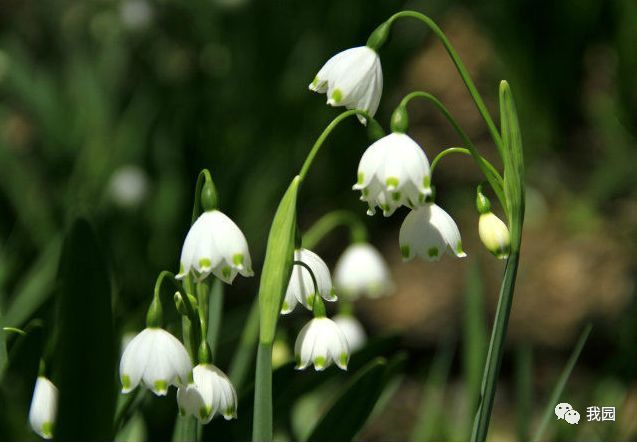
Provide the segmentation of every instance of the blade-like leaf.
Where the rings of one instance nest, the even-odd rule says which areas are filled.
[[[360,430],[371,413],[375,404],[379,397],[386,382],[387,361],[383,358],[377,358],[355,374],[353,379],[327,413],[321,418],[309,437],[308,441],[351,441]]]
[[[80,219],[73,224],[65,240],[60,267],[57,300],[58,307],[56,344],[54,355],[54,382],[60,391],[58,415],[55,431],[56,438],[62,440],[111,440],[113,436],[113,423],[116,397],[115,374],[116,359],[111,308],[111,289],[106,265],[102,257],[95,233],[87,221]]]
[[[563,393],[564,389],[569,378],[592,330],[592,325],[588,324],[580,336],[576,345],[553,390],[550,398],[545,408],[541,422],[534,436],[533,441],[540,441],[552,416],[554,413],[554,409]]]

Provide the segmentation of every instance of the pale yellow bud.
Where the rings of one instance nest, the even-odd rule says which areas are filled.
[[[500,259],[504,259],[508,258],[510,249],[510,236],[506,224],[491,212],[487,212],[480,215],[479,222],[479,235],[482,242],[488,250],[498,258]]]

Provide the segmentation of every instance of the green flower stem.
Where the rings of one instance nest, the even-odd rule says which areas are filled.
[[[332,121],[324,130],[318,138],[307,156],[299,174],[301,181],[303,181],[322,145],[333,130],[344,120],[351,116],[358,115],[375,122],[375,120],[365,111],[355,109],[343,112],[334,119]]]
[[[3,327],[2,330],[6,332],[10,332],[15,333],[22,336],[26,336],[26,332],[18,328],[12,327]]]
[[[480,155],[475,146],[454,117],[442,102],[433,95],[429,93],[421,91],[415,91],[405,96],[399,106],[405,108],[411,99],[418,98],[423,98],[434,104],[445,117],[467,146],[467,148],[485,177],[493,189],[495,193],[506,213],[507,203],[503,189],[503,180],[501,176],[489,162]]]
[[[210,173],[208,169],[203,169],[199,174],[196,182],[194,200],[191,224],[195,222],[202,211],[202,207],[206,206],[211,209],[217,206],[218,202],[215,186]],[[203,192],[205,188],[206,192],[204,194]]]
[[[480,114],[484,120],[494,141],[501,155],[504,147],[500,134],[478,91],[462,61],[454,48],[444,33],[432,19],[422,13],[407,10],[399,12],[391,16],[386,23],[390,27],[397,19],[407,17],[419,20],[429,27],[440,40],[451,58],[468,90]]]
[[[511,309],[515,283],[519,261],[519,250],[512,250],[506,264],[491,338],[488,351],[481,389],[481,394],[475,419],[472,435],[472,441],[485,441],[487,435],[496,389],[496,384],[502,359],[508,324]]]
[[[198,320],[200,324],[201,330],[200,342],[198,343],[199,355],[199,363],[210,363],[211,354],[210,349],[202,355],[201,346],[207,349],[208,319],[208,312],[209,290],[210,292],[209,285],[204,281],[196,282]]]
[[[367,237],[367,231],[365,225],[356,215],[349,211],[343,210],[336,210],[328,213],[321,217],[303,236],[303,246],[308,249],[312,249],[330,232],[337,227],[343,225],[347,226],[350,231],[351,239],[352,243],[357,243],[366,241]]]
[[[223,283],[220,279],[215,279],[211,286],[208,299],[209,307],[207,311],[208,324],[206,336],[210,349],[210,353],[211,361],[214,361],[219,339],[219,335],[222,321],[224,297]]]
[[[517,429],[517,437],[519,441],[529,441],[529,423],[532,417],[533,385],[533,351],[531,346],[527,344],[522,344],[516,349],[515,362],[516,393],[517,401],[516,413]]]
[[[229,369],[229,378],[235,386],[237,390],[240,390],[244,383],[248,374],[251,365],[253,361],[254,350],[259,336],[259,300],[255,299],[250,309],[240,340]]]

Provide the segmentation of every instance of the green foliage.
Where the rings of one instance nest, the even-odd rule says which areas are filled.
[[[101,249],[93,230],[87,221],[80,219],[73,223],[65,239],[60,267],[57,300],[56,343],[54,350],[54,376],[52,380],[59,390],[59,406],[55,434],[59,440],[109,440],[113,438],[113,428],[116,393],[116,360],[111,301],[111,292],[108,269],[101,255]]]

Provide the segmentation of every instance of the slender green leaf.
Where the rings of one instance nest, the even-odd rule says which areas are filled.
[[[440,438],[441,422],[441,417],[444,410],[443,402],[444,398],[444,393],[454,353],[454,347],[449,339],[441,347],[436,354],[423,387],[423,394],[419,409],[418,420],[410,438],[415,441],[430,441]]]
[[[297,196],[300,183],[300,179],[297,175],[292,181],[279,205],[270,230],[259,289],[260,321],[260,342],[269,344],[273,342],[282,301],[292,270],[294,245],[296,226],[296,214]]]
[[[116,359],[111,307],[111,293],[109,277],[95,233],[87,221],[80,219],[73,224],[66,237],[63,249],[59,275],[57,330],[57,340],[54,353],[55,361],[54,382],[59,388],[59,407],[55,433],[59,440],[112,440],[116,394]]]
[[[294,244],[296,228],[296,210],[298,189],[301,181],[300,177],[296,176],[288,188],[279,205],[271,226],[259,288],[260,326],[260,340],[257,356],[257,363],[255,379],[255,393],[253,435],[253,440],[272,440],[272,345],[275,335],[277,322],[284,294],[292,271]]]
[[[528,441],[530,437],[529,434],[529,423],[532,417],[533,363],[533,356],[532,347],[527,344],[521,344],[516,350],[516,357],[515,361],[516,371],[516,395],[517,405],[516,410],[517,432],[518,440],[523,441]]]
[[[559,403],[567,382],[587,341],[592,329],[592,325],[588,324],[583,331],[578,340],[552,392],[549,400],[544,410],[541,422],[534,436],[533,441],[540,441],[543,437],[545,431],[554,413],[555,406]]]
[[[524,200],[524,163],[521,134],[515,104],[507,81],[502,81],[500,85],[500,103],[502,139],[504,144],[503,158],[504,168],[504,191],[507,203],[511,234],[511,247],[514,252],[519,251],[521,240],[525,201]]]
[[[17,288],[15,296],[7,311],[4,322],[5,326],[11,326],[18,327],[28,320],[33,314],[47,299],[52,294],[53,282],[57,273],[61,242],[57,239],[53,239],[47,246],[28,272],[24,275]]]
[[[386,382],[387,361],[383,358],[377,358],[355,374],[353,379],[333,405],[319,421],[309,437],[308,441],[351,441],[362,427],[371,413],[379,397]]]
[[[464,337],[462,357],[463,361],[468,413],[466,429],[457,438],[461,440],[467,438],[470,433],[473,420],[473,414],[476,409],[480,394],[481,380],[488,344],[486,313],[484,302],[484,291],[479,259],[475,259],[469,266],[467,285],[465,291],[464,328]]]

